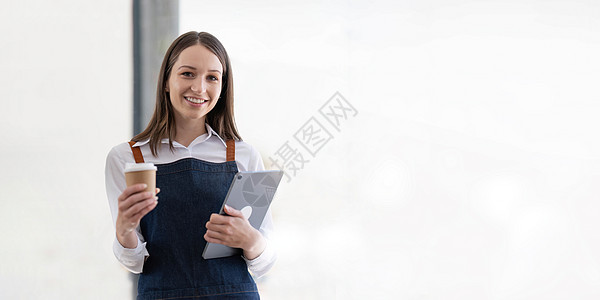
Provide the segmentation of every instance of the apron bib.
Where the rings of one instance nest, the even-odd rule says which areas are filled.
[[[206,244],[203,236],[206,232],[206,225],[212,213],[218,213],[233,179],[238,170],[235,160],[235,145],[233,140],[227,140],[227,161],[223,163],[213,163],[193,158],[185,158],[168,164],[157,164],[156,186],[160,188],[160,204],[144,217],[140,223],[142,233],[147,243],[146,247],[150,255],[145,262],[138,283],[138,299],[260,299],[255,282],[248,271],[246,262],[239,255],[229,257],[206,260],[201,256]],[[136,162],[144,162],[139,147],[132,148]]]

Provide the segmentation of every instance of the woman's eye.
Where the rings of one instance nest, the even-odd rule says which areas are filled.
[[[211,75],[207,77],[209,78],[208,79],[212,81],[218,81],[218,78],[215,76]]]
[[[189,72],[184,72],[181,74],[185,77],[193,77],[193,73]]]

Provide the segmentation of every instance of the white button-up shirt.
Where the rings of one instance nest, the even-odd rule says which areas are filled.
[[[193,158],[216,163],[222,163],[226,161],[226,144],[208,124],[206,124],[207,133],[198,137],[187,147],[173,141],[174,151],[169,150],[167,138],[162,140],[162,147],[158,147],[158,152],[156,157],[152,155],[148,140],[135,143],[132,147],[140,147],[145,162],[157,164],[170,163],[185,158]],[[114,224],[115,228],[118,212],[118,197],[126,187],[124,172],[125,164],[135,162],[130,146],[125,142],[112,148],[107,157],[105,172],[105,181],[108,200]],[[147,252],[145,240],[141,232],[140,225],[136,231],[138,238],[138,243],[135,249],[124,248],[115,237],[113,244],[113,251],[117,259],[125,268],[134,273],[141,273],[146,256],[152,255]],[[263,253],[253,260],[248,260],[242,256],[254,276],[259,277],[265,274],[273,265],[276,259],[276,253],[269,244],[268,239],[273,229],[272,217],[269,209],[259,230],[267,240],[267,245]],[[264,170],[262,158],[256,149],[246,142],[236,140],[235,147],[235,159],[239,171],[260,171]]]

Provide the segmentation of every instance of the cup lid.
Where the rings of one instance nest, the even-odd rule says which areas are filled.
[[[152,170],[156,171],[157,169],[157,167],[152,163],[126,163],[125,172],[134,172],[141,171]]]

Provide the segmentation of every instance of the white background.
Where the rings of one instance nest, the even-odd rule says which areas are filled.
[[[266,163],[312,117],[321,118],[317,110],[338,90],[359,112],[343,122],[340,131],[331,130],[333,137],[278,193],[273,205],[279,261],[270,274],[258,282],[263,299],[574,299],[597,299],[600,295],[600,250],[599,217],[600,142],[597,138],[600,65],[600,5],[593,1],[298,1],[204,2],[180,0],[180,31],[208,31],[221,39],[233,61],[236,95],[236,117],[242,137],[260,150]],[[2,104],[0,162],[0,298],[125,298],[130,294],[127,276],[111,254],[112,226],[103,186],[103,161],[110,147],[131,137],[131,6],[125,1],[88,2],[74,1],[23,1],[3,4],[0,20],[3,31],[0,50]]]
[[[132,137],[132,69],[131,2],[119,0],[93,1],[60,0],[56,1],[26,0],[22,1],[2,1],[0,12],[0,96],[0,146],[0,299],[128,299],[131,293],[127,274],[118,264],[112,253],[113,227],[104,187],[104,165],[106,156],[111,147]]]

